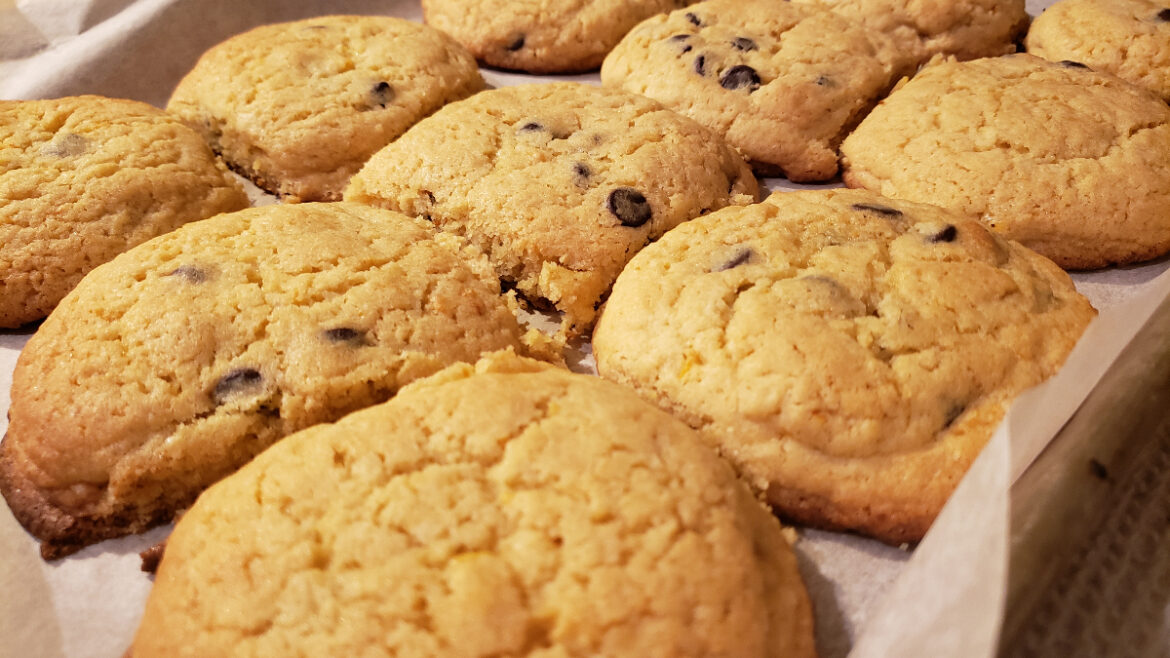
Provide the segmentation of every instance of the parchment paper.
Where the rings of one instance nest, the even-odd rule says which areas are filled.
[[[912,552],[847,534],[801,530],[797,550],[803,574],[815,604],[820,655],[891,656],[987,656],[994,655],[1006,589],[1009,486],[1071,414],[1159,300],[1170,296],[1170,262],[1163,260],[1139,266],[1073,275],[1078,287],[1101,312],[1058,376],[1022,396],[924,541]],[[132,98],[163,106],[174,85],[206,48],[254,25],[333,13],[393,14],[419,21],[421,12],[416,2],[363,0],[324,1],[298,0],[0,0],[0,99],[27,99],[86,93]],[[7,507],[0,503],[0,656],[119,656],[129,644],[151,582],[139,569],[138,552],[167,535],[168,527],[90,547],[66,559],[47,564],[40,559],[35,542],[17,525]],[[5,429],[12,368],[30,331],[0,331],[0,433]],[[552,78],[483,70],[490,85],[499,86]],[[571,361],[582,370],[590,367],[587,343]],[[765,180],[770,189],[806,188],[779,179]],[[1028,2],[1033,15],[1051,2]],[[569,78],[596,83],[596,73]]]

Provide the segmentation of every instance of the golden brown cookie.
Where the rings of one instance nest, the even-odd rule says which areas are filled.
[[[645,18],[689,4],[696,0],[592,0],[588,3],[577,0],[479,0],[472,2],[457,0],[422,0],[422,7],[427,23],[453,36],[473,53],[477,59],[491,66],[537,73],[573,73],[596,69],[607,54],[632,27]]]
[[[1048,8],[1035,19],[1024,41],[1028,52],[1051,61],[1070,60],[1085,64],[1096,70],[1113,74],[1158,94],[1165,100],[1170,101],[1170,0],[1061,0]]]
[[[677,224],[727,205],[754,202],[759,186],[740,155],[709,130],[645,98],[617,90],[571,83],[502,87],[450,105],[420,123],[370,159],[346,189],[345,199],[385,207],[429,220],[439,229],[461,234],[489,255],[499,277],[515,287],[531,301],[565,312],[565,326],[579,332],[591,326],[597,307],[622,267],[636,251]]]
[[[1065,268],[1083,269],[1148,260],[1170,251],[1170,107],[1152,93],[1110,75],[1092,71],[1074,62],[1055,63],[1025,54],[963,62],[945,62],[926,68],[882,102],[841,145],[843,177],[848,186],[869,189],[887,196],[943,206],[982,220],[988,227],[1047,256]]]
[[[194,220],[247,207],[248,201],[241,187],[231,178],[197,134],[160,110],[140,102],[91,96],[30,101],[0,101],[0,327],[13,328],[45,317],[87,272],[133,246]]]
[[[716,131],[742,152],[762,174],[782,174],[794,181],[822,181],[837,174],[837,146],[843,137],[913,64],[886,36],[826,10],[775,0],[708,0],[682,10],[648,19],[631,31],[606,59],[601,71],[602,83],[648,96]]]
[[[387,211],[347,203],[259,207],[194,223],[139,246],[91,272],[42,325],[21,354],[12,378],[10,424],[0,448],[0,489],[17,519],[42,542],[42,555],[51,559],[109,537],[141,531],[190,504],[199,492],[287,434],[390,398],[402,385],[457,361],[474,360],[483,352],[519,345],[519,328],[484,260],[420,221]]]
[[[484,83],[470,54],[447,35],[429,27],[399,18],[370,16],[328,16],[262,26],[229,39],[207,51],[176,88],[166,108],[197,129],[231,167],[270,193],[305,201],[338,200],[347,181],[373,153],[403,133],[410,126],[448,102],[463,98],[481,89]]]
[[[136,658],[180,655],[592,656],[715,656],[795,658],[814,656],[810,606],[791,550],[776,521],[694,431],[612,383],[499,353],[471,365],[459,365],[405,388],[393,401],[291,436],[202,495],[171,535],[131,653]]]
[[[627,385],[704,432],[782,515],[815,526],[856,530],[895,544],[919,539],[993,431],[1013,396],[1055,373],[1095,312],[1057,265],[1014,242],[996,236],[974,220],[932,206],[889,200],[861,190],[776,193],[761,204],[723,210],[678,227],[635,257],[617,281],[592,337],[599,373]]]

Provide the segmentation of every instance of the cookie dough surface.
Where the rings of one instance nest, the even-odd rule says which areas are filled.
[[[348,179],[374,153],[419,120],[446,103],[467,97],[485,85],[470,54],[450,37],[430,27],[399,18],[368,16],[327,16],[294,22],[262,26],[234,37],[208,50],[176,88],[166,108],[197,129],[231,167],[270,193],[307,201],[338,200]]]
[[[13,328],[45,317],[87,272],[133,246],[194,220],[247,207],[248,199],[196,133],[162,111],[140,102],[91,96],[30,101],[0,101],[0,327]]]
[[[821,6],[892,36],[901,51],[912,54],[919,61],[924,61],[936,54],[952,55],[963,60],[1006,54],[1016,52],[1015,40],[1028,28],[1029,19],[1023,0],[795,0],[799,3]]]
[[[1056,265],[1022,246],[994,235],[974,220],[932,206],[889,200],[861,190],[775,193],[761,204],[724,210],[675,229],[636,256],[618,280],[592,337],[600,374],[623,383],[707,433],[723,453],[783,516],[822,527],[856,530],[893,543],[919,539],[990,435],[1012,397],[1056,371],[1095,312]]]
[[[727,205],[755,202],[759,185],[739,154],[709,130],[645,98],[617,90],[571,83],[503,87],[445,107],[375,155],[350,183],[344,199],[386,207],[430,220],[439,229],[460,234],[488,253],[499,277],[513,285],[530,300],[565,312],[565,325],[577,332],[591,326],[598,305],[623,266],[638,249],[680,223]]]
[[[491,66],[537,73],[572,73],[596,69],[607,54],[630,29],[643,19],[690,4],[696,0],[511,0],[481,0],[474,2],[455,0],[423,0],[422,7],[427,23],[450,34],[471,51],[477,59]]]
[[[629,33],[606,59],[601,71],[602,83],[651,97],[713,129],[742,151],[760,172],[771,175],[781,173],[796,182],[826,180],[837,174],[837,146],[846,132],[883,96],[910,64],[887,37],[828,11],[777,0],[710,0],[645,21]]]
[[[1025,42],[1028,52],[1052,61],[1071,60],[1085,64],[1096,70],[1110,73],[1157,93],[1165,100],[1170,101],[1170,2],[1163,0],[1063,0],[1054,4],[1038,16],[1029,30]]]
[[[1025,54],[963,62],[947,62],[928,67],[882,102],[842,144],[844,179],[849,186],[870,189],[884,195],[948,207],[982,220],[993,230],[1037,250],[1066,268],[1082,269],[1137,262],[1157,257],[1170,249],[1170,108],[1156,96],[1110,75],[1098,73],[1073,63],[1053,63]]]
[[[475,360],[483,352],[518,345],[519,328],[486,264],[421,222],[389,211],[349,204],[304,204],[251,209],[192,224],[137,247],[92,272],[41,326],[20,355],[13,377],[10,425],[0,448],[0,488],[18,520],[42,541],[42,554],[53,558],[108,537],[140,531],[184,508],[203,489],[285,435],[392,397],[400,386],[457,361]]]
[[[472,365],[459,365],[406,388],[392,401],[288,438],[203,495],[179,523],[170,539],[131,652],[134,657],[189,655],[552,656],[670,656],[805,657],[814,655],[810,608],[792,551],[774,519],[691,429],[614,384],[500,353]]]

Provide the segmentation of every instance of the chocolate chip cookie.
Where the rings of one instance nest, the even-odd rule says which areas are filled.
[[[1095,312],[1057,265],[1019,244],[997,236],[975,220],[933,206],[890,200],[862,190],[775,193],[762,204],[723,210],[678,227],[635,257],[618,279],[592,337],[600,375],[624,383],[705,433],[782,515],[814,526],[856,530],[895,544],[919,539],[999,422],[1013,396],[1055,373]]]
[[[899,48],[921,62],[937,54],[950,55],[962,60],[1007,54],[1016,52],[1016,41],[1028,27],[1029,19],[1024,0],[930,0],[910,2],[903,0],[795,0],[796,2],[821,6],[894,37]]]
[[[845,135],[910,66],[891,39],[826,10],[775,0],[708,0],[682,10],[648,19],[629,33],[604,61],[601,72],[602,83],[653,98],[717,131],[749,158],[756,170],[767,175],[783,174],[795,182],[821,181],[834,177],[838,168],[836,147]]]
[[[473,2],[454,0],[422,0],[422,7],[427,23],[453,36],[473,53],[477,59],[491,66],[537,73],[572,73],[596,69],[610,50],[638,21],[692,3],[696,0],[594,0],[590,2],[575,0],[480,0]]]
[[[248,198],[195,132],[161,110],[139,102],[91,96],[30,101],[0,101],[0,327],[11,328],[44,318],[87,272],[133,246],[195,220],[248,207]]]
[[[42,555],[51,559],[105,538],[141,531],[189,505],[200,491],[287,434],[390,398],[402,385],[457,361],[477,359],[481,352],[520,346],[518,325],[484,259],[449,235],[437,235],[424,222],[368,206],[337,204],[269,205],[196,222],[139,246],[91,272],[42,325],[21,354],[12,378],[10,424],[0,448],[0,489],[17,519],[42,542]]]
[[[963,62],[945,62],[925,69],[881,103],[842,144],[844,179],[850,187],[863,187],[889,196],[949,207],[981,220],[995,232],[1019,241],[1068,268],[1083,269],[1148,260],[1170,251],[1170,107],[1154,94],[1071,61],[1056,63],[1025,54]]]
[[[759,185],[739,154],[709,130],[641,96],[572,82],[500,88],[448,106],[423,121],[371,158],[346,189],[345,199],[382,206],[427,219],[440,229],[464,236],[489,255],[499,277],[535,303],[564,312],[564,328],[576,333],[590,327],[598,306],[621,268],[638,249],[680,223],[729,204],[754,203]]]
[[[172,533],[130,653],[135,657],[191,655],[614,656],[734,656],[738,658],[810,658],[815,655],[810,607],[792,550],[776,521],[693,430],[611,383],[501,353],[471,365],[455,366],[404,389],[393,401],[289,437],[202,495]]]
[[[1096,70],[1113,74],[1156,93],[1170,102],[1170,0],[1062,0],[1052,5],[1035,19],[1024,41],[1028,52],[1052,61],[1069,60],[1085,64]]]
[[[394,17],[356,16],[328,16],[287,23],[262,26],[231,38],[207,51],[175,90],[166,108],[197,129],[231,167],[270,193],[301,200],[338,200],[348,179],[370,155],[400,135],[406,128],[446,103],[469,96],[484,86],[472,55],[450,37],[430,27]]]

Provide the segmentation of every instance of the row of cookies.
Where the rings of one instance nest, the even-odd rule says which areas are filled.
[[[629,178],[619,178],[623,162],[618,162],[619,156],[636,155],[644,150],[642,138],[623,140],[623,136],[613,136],[614,126],[624,125],[616,119],[611,126],[601,117],[583,117],[577,105],[590,106],[592,102],[582,102],[566,88],[543,87],[535,93],[555,97],[555,101],[544,107],[523,94],[526,90],[515,91],[519,96],[505,97],[507,101],[492,111],[478,106],[476,112],[469,111],[461,116],[466,122],[476,125],[474,135],[483,137],[483,146],[473,144],[470,155],[459,153],[459,149],[455,148],[444,152],[431,161],[422,168],[428,170],[437,169],[434,179],[424,186],[409,187],[406,183],[383,195],[379,192],[372,194],[370,198],[386,197],[387,202],[399,203],[396,199],[401,198],[405,208],[409,207],[412,214],[427,216],[437,224],[449,221],[448,225],[474,242],[478,242],[491,256],[494,247],[499,258],[493,258],[497,274],[503,266],[520,273],[512,280],[519,281],[524,273],[531,279],[535,279],[534,287],[535,293],[526,290],[530,295],[548,298],[553,296],[542,291],[572,290],[575,295],[587,295],[599,285],[608,287],[608,283],[596,284],[597,277],[592,274],[587,285],[577,283],[582,277],[571,276],[581,273],[577,267],[565,267],[569,274],[563,276],[560,272],[545,265],[551,262],[537,239],[524,237],[513,238],[506,243],[499,237],[478,237],[486,234],[482,228],[478,228],[477,221],[469,219],[470,213],[462,217],[456,215],[455,219],[435,221],[441,210],[444,219],[452,214],[448,210],[453,207],[472,205],[470,201],[460,200],[457,195],[467,190],[479,202],[485,195],[488,199],[487,208],[497,207],[502,210],[512,207],[526,208],[531,202],[550,197],[555,198],[559,195],[565,195],[562,184],[567,181],[584,189],[580,195],[572,197],[569,207],[589,207],[594,215],[602,217],[605,221],[598,222],[599,229],[615,229],[615,236],[629,236],[627,229],[637,229],[648,224],[655,224],[658,214],[682,204],[675,199],[684,198],[690,203],[696,199],[667,195],[664,201],[656,202],[653,193],[647,190],[663,185],[670,186],[669,182],[654,178],[649,184],[653,172],[667,169],[664,163],[670,162],[658,154],[646,160],[658,168],[649,172],[631,173]],[[1069,335],[1074,333],[1078,322],[1087,316],[1084,305],[1075,301],[1066,293],[1067,279],[1062,283],[1057,275],[1049,274],[1047,269],[1033,264],[1026,258],[1020,257],[1012,258],[1013,248],[1004,247],[1002,241],[997,241],[976,226],[966,224],[957,219],[940,219],[932,215],[933,211],[913,209],[908,205],[888,205],[886,201],[867,197],[842,197],[831,202],[816,201],[814,205],[829,205],[834,207],[833,211],[825,214],[838,215],[844,210],[849,214],[871,215],[890,224],[893,228],[881,230],[872,226],[860,233],[877,233],[878,237],[853,234],[851,229],[845,231],[845,235],[836,235],[829,247],[839,247],[846,244],[868,254],[875,249],[880,252],[881,248],[871,244],[867,246],[866,240],[879,244],[885,242],[893,243],[899,238],[908,236],[918,240],[902,239],[899,248],[914,248],[910,245],[921,243],[938,249],[937,253],[943,261],[955,260],[957,250],[965,253],[974,248],[978,257],[976,261],[988,261],[994,263],[1001,272],[990,277],[1002,288],[1011,286],[1005,283],[1009,279],[1017,285],[1012,290],[1024,290],[1023,282],[1032,286],[1033,293],[1008,297],[1024,300],[1022,306],[1039,308],[1042,312],[1052,308],[1061,309],[1057,316],[1064,318],[1048,329],[1067,343]],[[286,395],[292,398],[297,397],[284,389],[274,390],[269,379],[271,373],[265,371],[263,365],[216,363],[224,367],[218,378],[210,377],[200,387],[214,406],[207,409],[197,410],[191,418],[201,420],[200,416],[208,414],[215,416],[221,413],[225,416],[255,414],[273,416],[273,411],[283,409],[280,405]],[[784,277],[793,279],[797,287],[808,288],[800,295],[799,300],[812,300],[814,306],[820,305],[807,314],[817,317],[824,315],[862,315],[854,311],[859,299],[863,303],[888,296],[894,299],[901,299],[904,295],[867,291],[863,281],[854,281],[829,267],[817,269],[805,267],[804,271]],[[334,327],[326,320],[327,316],[315,316],[312,322],[297,326],[297,331],[290,332],[288,346],[258,348],[246,356],[257,362],[263,361],[258,357],[283,355],[286,351],[294,354],[297,349],[305,349],[307,338],[314,338],[329,345],[339,345],[346,348],[365,348],[369,342],[379,343],[386,332],[373,331],[344,322],[338,322]],[[257,273],[243,271],[238,281],[232,278],[232,287],[241,282],[254,284],[263,292],[259,295],[250,299],[273,298],[278,306],[289,304],[280,296],[291,290],[302,297],[293,297],[302,301],[306,299],[315,301],[320,297],[328,297],[330,292],[335,293],[346,285],[340,281],[329,282],[324,292],[308,283],[318,271],[321,265],[312,261],[310,253],[304,260],[287,263],[291,270],[281,270],[281,275],[274,282],[287,277],[293,281],[289,283],[274,283],[275,288],[270,290],[264,284],[270,279],[262,275],[257,282]],[[722,246],[730,248],[727,254],[695,254],[702,260],[706,260],[707,273],[724,273],[726,278],[735,278],[744,272],[751,271],[751,266],[765,264],[773,268],[773,253],[770,246],[752,244],[752,229],[746,229],[742,234],[733,238],[720,238]],[[926,414],[929,420],[922,425],[937,424],[945,431],[952,425],[965,427],[960,434],[974,433],[962,419],[969,409],[975,409],[967,416],[986,420],[981,406],[985,401],[989,409],[996,407],[995,396],[981,391],[967,391],[953,397],[966,399],[946,400],[943,404],[936,400],[924,406],[930,407],[930,412]],[[161,280],[167,283],[190,285],[196,289],[208,282],[217,280],[218,272],[215,263],[209,267],[199,264],[168,263],[164,266],[149,272],[139,272],[131,278],[145,280]],[[735,202],[728,196],[738,183],[740,189],[735,193],[754,197],[755,192],[747,193],[755,184],[749,174],[743,175],[738,174],[730,175],[726,171],[718,172],[722,177],[716,176],[714,180],[727,187],[729,192],[713,193],[705,188],[717,189],[709,179],[711,171],[691,173],[692,178],[676,185],[680,188],[697,188],[703,194],[716,199],[716,204],[724,205]],[[881,333],[871,327],[867,329],[871,341],[866,347],[874,347],[875,354],[887,357],[890,363],[898,363],[898,368],[906,368],[907,361],[896,358],[924,352],[928,353],[927,359],[940,357],[935,352],[942,351],[932,347],[925,348],[918,344],[903,348],[888,348],[884,342],[874,338]],[[517,193],[493,196],[487,192],[497,190],[488,188],[506,188],[506,183],[519,179],[529,184],[538,183],[547,183],[542,195],[527,198]],[[435,136],[418,138],[415,147],[421,146],[438,149],[443,145],[457,141],[465,137],[457,127],[460,123],[452,123],[456,128],[437,130]],[[562,236],[555,248],[567,256],[557,256],[557,262],[588,249],[588,241],[567,239]],[[611,343],[629,342],[628,350],[641,351],[659,337],[650,326],[650,332],[641,336],[635,334],[629,339],[614,339]],[[460,179],[441,169],[443,162],[451,159],[471,166],[474,175],[464,179]],[[268,334],[270,327],[296,327],[291,321],[260,321],[256,325],[243,328],[245,334]],[[938,315],[937,311],[916,310],[913,314],[899,311],[898,327],[915,325],[917,315],[927,316]],[[623,251],[621,256],[602,256],[602,262],[623,261],[641,246],[635,241],[621,245]],[[831,405],[810,404],[806,402],[795,405],[809,411],[813,420],[819,422],[818,416],[826,416]],[[1033,331],[1033,328],[1023,332],[1014,326],[1015,320],[1003,320],[1006,329],[996,327],[992,332],[1012,336]],[[897,310],[898,304],[891,302],[884,304],[874,302],[875,310],[867,313],[867,317],[878,318],[872,322],[876,325],[883,316],[882,311],[887,307]],[[788,453],[798,449],[803,445],[813,445],[821,449],[817,442],[825,440],[815,438],[799,439],[793,444],[782,448],[781,452]],[[218,254],[227,262],[233,262],[232,254],[249,253],[252,249],[244,245],[238,245],[228,253]],[[683,363],[699,358],[704,358],[706,352],[693,347],[687,347]],[[917,265],[907,268],[891,259],[887,265],[900,276],[905,269],[915,271],[922,269]],[[766,479],[745,465],[750,462],[745,459],[738,465],[750,474],[757,485]],[[663,394],[657,401],[667,407],[680,409],[685,407],[681,402],[668,401],[670,396]],[[503,144],[508,147],[504,152],[521,154],[512,162],[501,156],[501,149],[491,150],[496,144]],[[819,260],[818,254],[788,255],[782,257],[787,260]],[[444,183],[454,183],[448,186],[456,192],[444,195],[443,201],[439,203],[439,193],[432,189],[431,182],[435,183],[434,187],[445,191]],[[750,448],[724,447],[725,454],[737,455],[751,452]],[[1015,270],[1021,268],[1020,262],[1029,264],[1024,270],[1039,270],[1044,274],[1016,274]],[[388,156],[385,162],[379,165],[392,173],[398,163]],[[738,215],[739,211],[732,209],[712,215],[711,223],[717,215],[723,221],[730,215]],[[382,185],[382,170],[372,168],[369,178]],[[498,108],[510,109],[519,106],[515,113],[500,121],[498,115],[505,111]],[[1053,356],[1050,360],[1058,362],[1063,356],[1059,343],[1050,349],[1053,354],[1060,354],[1059,358]],[[955,364],[946,366],[947,371],[964,371],[971,366]],[[486,588],[501,583],[486,583],[471,580],[469,586]],[[523,642],[528,642],[528,633],[533,622],[529,622],[521,631],[515,631],[525,638]],[[209,322],[209,327],[232,323],[226,317],[220,317],[214,322]],[[897,447],[884,446],[876,449],[881,454],[896,452]],[[492,184],[475,190],[477,181],[492,178]],[[957,449],[948,445],[948,449],[941,452],[952,452],[962,456],[968,448]],[[307,239],[289,236],[288,243],[302,245]],[[320,555],[312,553],[308,564],[315,565],[322,559]],[[702,206],[696,202],[697,213],[713,210],[712,205]],[[769,282],[768,289],[782,288],[788,285],[781,282]],[[608,141],[618,142],[612,151],[600,147]],[[239,308],[243,302],[236,300],[226,303],[227,308]],[[1027,380],[1025,376],[1013,374],[1008,378],[1013,382]],[[274,228],[265,224],[260,232],[276,234]],[[686,412],[701,418],[709,412],[699,410]],[[627,105],[623,103],[611,103],[612,107],[607,107],[607,112]],[[632,283],[629,288],[647,287],[654,291],[655,286]],[[74,492],[81,499],[86,493],[83,487],[78,487]],[[830,518],[827,522],[849,525],[853,522],[847,520],[839,521]],[[612,280],[620,266],[601,278]],[[741,171],[742,162],[726,168],[737,172]],[[921,226],[918,215],[926,215],[928,226]],[[533,263],[542,258],[538,272],[532,273]],[[909,368],[932,370],[933,366],[915,365]],[[736,293],[751,292],[738,290],[745,281],[735,283]],[[983,247],[993,255],[979,254],[978,247]],[[360,175],[353,185],[355,189],[363,183]],[[497,633],[489,636],[498,639],[509,634]],[[908,489],[903,479],[897,486],[903,490]],[[685,140],[688,148],[694,148],[694,140]],[[537,232],[538,236],[549,232],[545,226]],[[646,116],[656,115],[659,111],[643,111]],[[925,258],[919,254],[914,257],[918,260],[929,260],[935,256]],[[948,308],[953,304],[949,300],[939,305]],[[625,125],[637,122],[626,116]],[[647,384],[647,389],[657,389],[658,384]],[[687,223],[683,228],[699,224],[701,221]],[[945,422],[935,423],[935,416],[940,416]],[[493,100],[477,99],[490,106]],[[817,301],[817,293],[823,293],[824,300]],[[970,281],[957,275],[952,275],[959,281]],[[757,344],[758,340],[747,340],[745,344]],[[629,379],[634,384],[639,378],[632,375]],[[910,215],[915,221],[904,220],[904,215]],[[174,289],[165,294],[173,296],[178,294]],[[611,307],[618,307],[616,294]],[[556,111],[564,106],[569,106],[569,111]],[[672,262],[682,262],[686,260],[672,257]],[[849,454],[849,449],[844,448],[839,451],[843,454]],[[1034,342],[1034,337],[1025,341],[1031,346]],[[641,115],[635,110],[634,119],[640,119]],[[733,299],[729,306],[736,307],[738,303]],[[862,425],[872,425],[873,421],[863,421]],[[460,326],[461,322],[449,321],[454,326]],[[561,295],[560,299],[569,299],[568,295],[557,293]],[[380,85],[376,83],[369,89],[376,90]],[[435,305],[442,307],[445,303],[439,300]],[[832,391],[832,387],[822,387],[823,391]],[[690,370],[696,363],[689,363],[686,368]],[[828,448],[826,452],[833,453],[837,448]],[[456,107],[449,110],[450,114],[456,114]],[[705,141],[717,142],[706,135]],[[797,388],[808,387],[808,384],[798,384]],[[805,496],[804,501],[814,497],[810,494]],[[837,260],[839,256],[832,256],[827,260]],[[615,357],[615,363],[626,357]],[[945,489],[945,478],[939,485]],[[477,114],[485,114],[487,117],[477,118]],[[585,254],[583,258],[590,258],[594,254]],[[503,228],[498,235],[507,235]],[[987,299],[996,299],[989,292]],[[767,235],[773,234],[770,230],[762,232]],[[658,127],[659,135],[666,131]],[[528,166],[534,163],[548,166]],[[770,274],[763,275],[765,279],[774,276]],[[816,288],[822,285],[828,292]],[[582,320],[582,324],[587,325],[590,320]],[[1001,357],[993,360],[1000,362],[1005,360]],[[532,138],[531,144],[522,140]],[[670,226],[663,221],[664,230]],[[618,372],[618,367],[614,366],[611,371]],[[786,255],[782,248],[776,251]],[[124,389],[130,383],[121,383]],[[423,270],[430,271],[430,267],[424,266]],[[134,472],[138,465],[127,471]],[[832,230],[826,230],[825,234],[832,234]],[[944,406],[948,411],[939,412]],[[999,251],[1010,252],[1006,256]],[[864,439],[858,439],[858,443],[864,443]],[[393,176],[387,175],[389,179],[393,182]],[[344,456],[339,466],[345,463]],[[802,210],[799,214],[804,214],[808,210]],[[1054,304],[1049,296],[1057,300]],[[312,354],[311,350],[301,354]],[[659,230],[652,226],[650,231]],[[287,266],[284,262],[282,257],[282,267]],[[793,267],[790,262],[785,268]],[[800,197],[793,197],[793,203]],[[330,209],[326,214],[336,212]],[[915,443],[908,439],[908,445]],[[173,265],[173,269],[163,271]],[[584,293],[576,293],[583,288]],[[603,359],[599,352],[599,362]],[[737,430],[727,430],[731,434]],[[799,518],[799,514],[789,512]],[[460,167],[456,165],[455,170],[459,171]],[[409,154],[404,151],[400,156]],[[169,378],[161,377],[164,382]],[[511,235],[520,235],[514,231]],[[254,247],[262,251],[263,247]],[[639,315],[633,311],[630,315]],[[702,309],[709,311],[709,306]],[[945,327],[948,322],[941,322]],[[981,400],[986,395],[988,400]],[[739,461],[737,456],[732,461]],[[128,487],[132,492],[135,487]],[[312,208],[306,205],[305,210]],[[649,250],[644,253],[655,253]],[[673,340],[666,342],[679,343]],[[736,406],[740,403],[737,397]],[[754,210],[759,206],[751,206]],[[147,307],[155,306],[148,303]],[[249,219],[249,224],[255,220]],[[281,458],[273,457],[275,461]],[[451,577],[459,576],[453,573]],[[329,261],[329,257],[322,260]],[[964,320],[960,324],[971,320]],[[809,332],[814,334],[823,332]],[[923,334],[930,333],[924,330]]]

